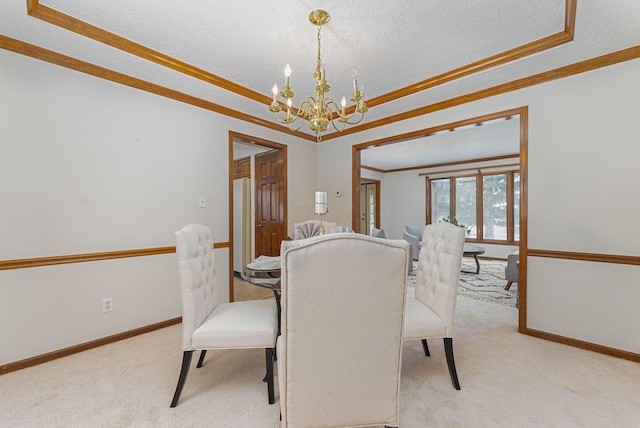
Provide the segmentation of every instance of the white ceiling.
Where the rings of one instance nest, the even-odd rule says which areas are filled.
[[[473,124],[451,130],[443,130],[429,136],[393,144],[369,148],[361,152],[361,164],[385,171],[414,167],[440,165],[446,163],[518,154],[520,142],[520,121],[518,115],[506,120],[502,119],[485,122],[478,126]]]
[[[449,1],[399,0],[262,0],[170,1],[148,0],[41,0],[36,8],[54,10],[191,65],[242,87],[241,91],[228,90],[228,85],[212,84],[87,37],[84,29],[78,34],[27,14],[27,0],[0,0],[0,35],[32,44],[199,98],[266,121],[274,121],[266,104],[274,82],[282,86],[284,66],[288,63],[293,70],[291,84],[297,95],[294,104],[312,93],[316,51],[316,28],[307,19],[310,10],[321,8],[327,10],[333,18],[322,30],[322,49],[332,96],[337,100],[350,94],[352,68],[357,67],[360,83],[365,84],[365,97],[370,100],[483,59],[564,31],[566,0],[453,0]],[[574,40],[559,46],[442,84],[371,107],[363,123],[391,117],[411,110],[640,44],[640,0],[578,0]],[[258,101],[242,92],[252,90]]]

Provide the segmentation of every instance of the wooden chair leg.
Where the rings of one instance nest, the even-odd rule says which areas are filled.
[[[444,342],[445,352],[446,357],[449,371],[453,386],[457,390],[461,390],[457,375],[453,353],[452,338],[444,338]]]
[[[509,281],[504,288],[505,290],[509,290],[512,284],[512,283],[513,282]]]
[[[430,356],[429,348],[428,347],[427,340],[425,339],[423,339],[421,340],[423,348],[425,355],[426,356]]]
[[[206,350],[202,350],[199,358],[198,363],[196,367],[198,368],[202,367],[205,356],[207,351]]]
[[[273,371],[274,367],[274,348],[266,348],[266,376],[265,376],[267,384],[268,392],[268,400],[269,404],[274,404],[275,401],[274,396],[274,376]]]
[[[177,386],[174,395],[173,399],[170,406],[172,408],[176,406],[178,402],[180,396],[189,370],[193,351],[184,351],[182,365]]]

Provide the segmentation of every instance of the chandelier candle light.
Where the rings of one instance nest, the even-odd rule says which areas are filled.
[[[290,130],[298,131],[306,120],[311,130],[316,134],[317,141],[320,142],[322,132],[326,131],[330,123],[336,131],[342,131],[347,124],[354,125],[362,121],[367,110],[366,104],[364,100],[363,89],[358,87],[356,69],[353,70],[353,92],[350,100],[355,104],[355,110],[350,114],[346,114],[346,98],[342,97],[340,109],[334,99],[325,95],[331,88],[326,79],[324,63],[321,56],[321,27],[330,21],[330,14],[324,10],[316,9],[309,14],[309,21],[318,27],[317,40],[317,64],[313,77],[316,81],[315,90],[315,97],[309,96],[296,110],[292,109],[292,99],[295,95],[290,86],[291,69],[288,63],[285,69],[285,84],[279,95],[286,100],[286,114],[280,116],[277,114],[283,110],[278,99],[278,88],[275,83],[272,89],[273,99],[269,108],[278,122],[289,125]]]
[[[322,216],[328,213],[327,200],[327,192],[320,191],[316,191],[315,194],[315,211],[314,209],[316,215],[320,215],[320,233],[323,234],[325,233],[325,229],[322,222]]]

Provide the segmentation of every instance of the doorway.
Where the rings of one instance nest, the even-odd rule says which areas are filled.
[[[520,169],[520,204],[518,212],[519,224],[519,299],[520,303],[519,310],[518,331],[526,332],[527,306],[527,270],[528,226],[527,222],[528,200],[528,108],[525,106],[481,116],[398,135],[380,140],[376,140],[358,144],[352,145],[352,217],[354,224],[360,227],[362,218],[360,193],[365,179],[362,175],[362,170],[366,169],[383,172],[395,172],[431,168],[441,168],[468,163],[473,164],[501,159],[517,157]],[[478,130],[478,127],[498,122],[510,120],[515,117],[519,117],[518,136],[515,141],[517,148],[517,153],[508,155],[491,153],[487,154],[479,154],[477,146],[479,142],[472,138],[458,139],[470,145],[463,152],[473,154],[473,159],[440,159],[436,162],[420,164],[414,166],[410,165],[383,170],[378,167],[369,165],[363,162],[362,152],[369,149],[374,150],[387,146],[390,150],[386,154],[407,153],[406,145],[399,145],[394,148],[390,147],[397,144],[417,142],[423,153],[428,153],[431,158],[436,149],[447,145],[430,145],[426,137],[450,135],[457,135],[452,131],[471,130]],[[492,142],[498,142],[497,137],[486,140]],[[389,190],[385,187],[385,192]]]
[[[280,245],[285,236],[283,195],[281,151],[275,149],[255,156],[255,222],[255,255],[278,256],[280,253]]]
[[[233,132],[229,132],[229,300],[234,302],[237,298],[243,300],[255,298],[254,286],[236,292],[236,284],[241,282],[240,275],[244,266],[258,255],[278,255],[265,253],[279,252],[280,242],[285,238],[287,221],[287,146],[277,143]],[[270,239],[266,251],[264,237],[256,233],[257,229],[265,231]]]
[[[363,234],[370,235],[373,227],[380,229],[380,181],[371,179],[366,179],[362,178],[360,186],[360,217],[359,232]]]

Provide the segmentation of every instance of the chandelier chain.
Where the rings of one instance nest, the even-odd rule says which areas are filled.
[[[318,25],[317,40],[317,63],[316,72],[319,77],[321,70],[321,27],[322,26]]]

